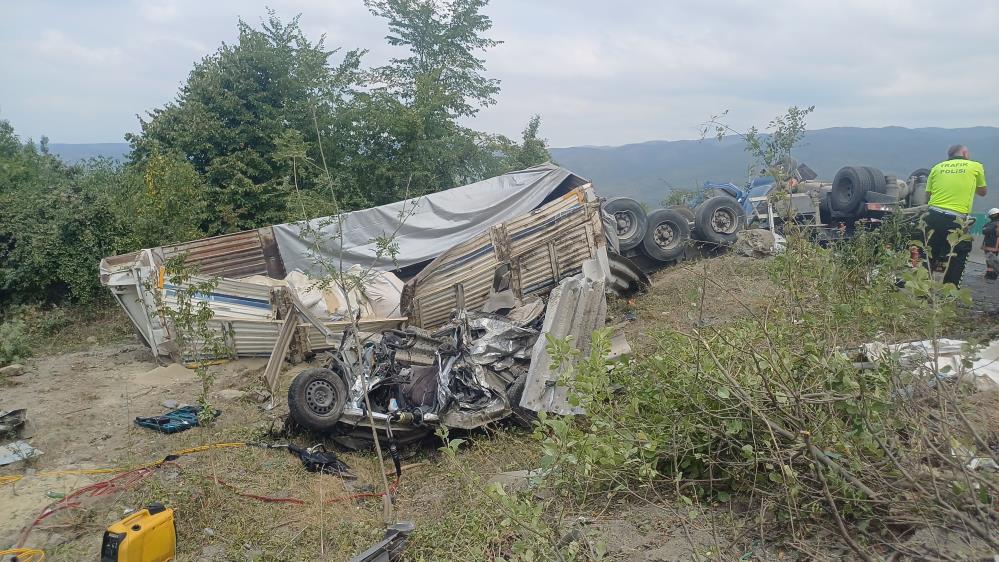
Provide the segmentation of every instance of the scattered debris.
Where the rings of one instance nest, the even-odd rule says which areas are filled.
[[[401,559],[405,544],[410,534],[415,530],[415,526],[412,522],[404,521],[388,526],[383,539],[355,557],[351,558],[349,562],[392,562]]]
[[[630,356],[632,352],[631,347],[626,338],[624,332],[620,331],[615,331],[612,336],[610,343],[610,347],[607,359],[612,360]]]
[[[489,478],[487,484],[499,484],[506,492],[518,492],[526,490],[536,483],[540,478],[542,474],[540,469],[524,470],[509,471],[496,474]]]
[[[18,409],[8,412],[0,410],[0,437],[15,438],[19,435],[27,420],[26,409]]]
[[[6,444],[0,447],[0,467],[34,458],[42,454],[43,452],[33,447],[25,441],[21,440]]]
[[[302,448],[289,443],[286,446],[289,451],[300,459],[304,467],[307,471],[333,475],[352,480],[357,478],[348,465],[339,459],[335,452],[326,450],[325,446],[321,444],[308,448]]]
[[[169,434],[180,432],[199,425],[199,414],[201,411],[201,407],[188,405],[173,410],[162,415],[149,417],[136,417],[135,420],[136,425]],[[222,413],[218,410],[214,410],[212,417],[217,417]]]
[[[949,379],[957,378],[975,384],[980,390],[993,389],[999,386],[999,340],[994,340],[985,347],[977,351],[971,348],[967,341],[941,338],[937,340],[927,340],[889,344],[875,342],[864,345],[865,355],[872,360],[879,361],[893,356],[897,357],[901,367]],[[970,367],[964,364],[970,360]]]

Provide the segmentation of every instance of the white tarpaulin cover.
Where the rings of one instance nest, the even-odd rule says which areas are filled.
[[[319,239],[322,258],[347,269],[355,265],[383,270],[391,270],[430,260],[452,247],[498,224],[525,214],[537,207],[568,178],[575,180],[570,188],[580,185],[586,181],[553,163],[539,166],[447,190],[378,207],[346,213],[342,218],[343,234],[342,245],[337,233],[338,223],[327,218],[313,219],[310,224],[320,235],[302,231],[305,223],[273,225],[273,232],[287,271],[296,270],[309,271],[314,268],[315,241]],[[399,250],[394,264],[388,255],[374,264],[377,246],[374,240],[380,237],[392,237]]]

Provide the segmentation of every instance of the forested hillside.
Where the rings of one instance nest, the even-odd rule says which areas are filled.
[[[362,208],[452,187],[547,161],[550,157],[539,134],[540,118],[525,115],[524,139],[520,142],[459,124],[496,100],[500,83],[486,75],[481,54],[497,43],[487,36],[492,21],[481,13],[486,0],[458,0],[429,9],[429,5],[367,0],[369,10],[388,24],[387,40],[401,55],[382,66],[366,66],[364,49],[337,48],[303,33],[297,17],[285,21],[274,13],[258,28],[240,20],[238,41],[223,45],[195,65],[175,98],[140,119],[140,133],[126,136],[131,148],[127,161],[105,158],[83,160],[58,148],[72,164],[59,159],[45,137],[37,144],[20,138],[9,122],[0,120],[0,261],[0,304],[35,302],[90,302],[99,292],[97,265],[101,257],[148,247]]]

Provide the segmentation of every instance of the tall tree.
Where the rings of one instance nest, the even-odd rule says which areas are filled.
[[[459,124],[460,119],[473,117],[481,108],[494,103],[500,82],[484,75],[484,62],[478,54],[500,43],[484,36],[493,23],[482,11],[488,0],[453,0],[446,2],[430,0],[365,0],[371,12],[386,19],[390,32],[386,39],[391,45],[407,49],[409,55],[392,59],[389,64],[372,70],[370,76],[373,81],[371,90],[357,97],[353,106],[354,122],[366,124],[356,132],[362,145],[373,150],[363,151],[364,159],[377,171],[375,192],[380,195],[377,202],[386,202],[404,195],[416,195],[448,188],[481,178],[483,173],[492,169],[489,137]]]
[[[127,136],[133,147],[132,162],[143,163],[154,154],[174,152],[184,156],[204,179],[208,192],[205,198],[213,212],[202,227],[209,233],[230,232],[286,220],[289,192],[283,188],[290,173],[290,163],[278,155],[275,144],[290,128],[306,139],[317,139],[316,130],[328,131],[335,108],[349,98],[357,81],[361,52],[349,50],[335,67],[331,60],[336,51],[325,50],[324,38],[313,44],[303,34],[297,17],[284,23],[272,12],[259,31],[240,19],[237,44],[225,44],[195,66],[174,102],[148,113],[148,119],[141,119],[141,134]],[[313,168],[300,176],[304,189],[314,188],[319,176]],[[321,161],[316,142],[307,145],[311,161]]]
[[[502,43],[483,36],[492,26],[491,18],[481,13],[489,0],[452,0],[445,2],[430,0],[364,0],[371,12],[387,20],[390,32],[386,38],[390,45],[407,48],[411,53],[405,58],[393,58],[388,65],[374,70],[375,74],[389,91],[395,94],[407,105],[444,115],[451,119],[474,116],[480,108],[495,103],[494,95],[499,92],[499,80],[484,77],[484,61],[476,54]]]
[[[514,169],[522,169],[538,165],[552,160],[547,147],[548,143],[547,139],[539,137],[539,131],[541,123],[541,116],[536,114],[532,116],[522,133],[522,141],[511,160],[511,164]]]

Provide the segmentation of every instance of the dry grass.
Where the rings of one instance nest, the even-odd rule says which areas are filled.
[[[338,453],[358,477],[355,481],[306,472],[296,457],[284,450],[246,447],[195,453],[163,467],[136,488],[47,522],[58,526],[63,543],[47,549],[50,561],[88,559],[98,550],[100,537],[106,526],[128,509],[159,501],[175,509],[179,543],[178,560],[345,560],[381,539],[384,528],[381,498],[342,499],[353,494],[380,491],[379,464],[373,453]],[[473,433],[457,455],[458,465],[428,447],[406,451],[404,465],[418,464],[404,473],[396,494],[396,519],[414,521],[417,527],[406,556],[411,559],[440,560],[473,559],[458,553],[481,552],[486,541],[482,534],[500,521],[485,499],[485,481],[496,472],[536,467],[537,451],[527,434],[511,430]],[[217,442],[261,439],[265,435],[252,406],[237,409],[227,408],[225,429],[197,429],[168,437],[173,450]],[[272,503],[239,496],[235,491],[277,498],[300,498],[305,504]],[[215,480],[225,481],[230,487],[220,486]]]
[[[719,325],[761,313],[770,304],[777,289],[771,281],[766,271],[767,261],[733,255],[727,255],[716,258],[685,262],[652,274],[652,288],[628,302],[615,301],[611,308],[612,323],[619,321],[626,312],[634,313],[638,320],[625,325],[624,330],[633,348],[640,349],[651,343],[650,333],[666,328],[687,332],[692,328],[707,325]]]

